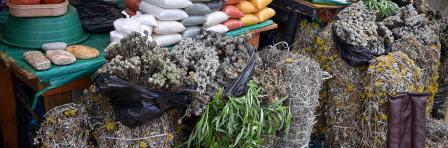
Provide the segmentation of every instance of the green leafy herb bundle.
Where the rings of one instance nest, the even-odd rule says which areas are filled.
[[[375,11],[377,11],[380,17],[385,17],[390,16],[396,14],[399,10],[399,6],[395,3],[390,0],[364,0],[364,3],[366,7],[370,10]]]
[[[200,146],[209,147],[260,147],[263,142],[263,137],[270,135],[274,135],[279,131],[283,130],[287,134],[291,120],[290,108],[282,105],[283,100],[278,100],[268,103],[261,103],[261,89],[256,84],[251,81],[248,84],[249,89],[246,95],[241,97],[229,97],[227,101],[221,97],[223,93],[223,89],[220,89],[206,109],[203,113],[200,119],[196,125],[187,142],[189,147],[191,146],[202,147]]]

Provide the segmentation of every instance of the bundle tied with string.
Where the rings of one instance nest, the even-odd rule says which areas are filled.
[[[91,128],[88,121],[88,115],[85,107],[84,106],[72,103],[68,104],[62,105],[54,108],[49,111],[44,115],[45,121],[41,125],[40,129],[37,131],[37,135],[35,140],[36,144],[40,142],[42,146],[47,147],[57,147],[55,148],[64,147],[88,147],[88,140],[90,136],[90,130]]]
[[[171,111],[158,118],[134,128],[130,128],[118,122],[112,107],[108,99],[97,92],[96,88],[92,85],[89,89],[84,92],[87,97],[86,106],[87,104],[87,110],[90,117],[90,122],[94,129],[92,133],[93,138],[95,139],[99,147],[126,147],[130,146],[145,147],[157,147],[164,148],[171,147],[173,140],[177,139],[181,133],[173,128],[176,124],[176,118],[180,117],[175,111]]]
[[[447,146],[448,144],[448,122],[444,122],[443,120],[429,119],[426,123],[426,146],[432,148],[443,148]]]
[[[429,92],[431,95],[427,102],[426,115],[428,118],[432,110],[435,100],[434,98],[438,91],[439,86],[438,85],[439,74],[438,73],[440,64],[441,42],[439,41],[443,41],[443,29],[446,28],[446,23],[436,15],[430,14],[425,14],[417,11],[417,9],[412,5],[407,5],[402,7],[401,7],[398,13],[392,16],[385,18],[383,21],[386,27],[390,28],[397,40],[394,44],[392,48],[393,51],[401,51],[406,54],[423,70],[422,75],[425,92]]]
[[[362,132],[362,146],[385,147],[387,136],[387,122],[388,116],[387,109],[389,96],[394,96],[406,92],[423,92],[422,71],[415,63],[415,62],[404,53],[400,51],[396,51],[383,56],[377,57],[371,61],[367,73],[367,82],[365,88],[365,93],[367,94],[367,98],[364,103],[364,111],[362,115],[362,129],[367,129]]]
[[[289,47],[282,42],[266,48],[259,52],[262,63],[261,68],[256,71],[255,81],[262,84],[265,93],[279,97],[288,97],[287,103],[289,106],[293,117],[291,123],[287,137],[280,137],[275,144],[278,147],[307,147],[310,141],[314,125],[316,122],[316,108],[319,104],[319,93],[322,87],[323,81],[328,78],[328,73],[322,71],[318,63],[306,56],[289,52]],[[282,90],[272,88],[284,88],[284,95]]]
[[[364,80],[366,68],[365,66],[357,67],[352,66],[342,59],[340,55],[340,52],[333,37],[334,33],[332,27],[334,22],[328,24],[325,28],[321,28],[316,24],[305,22],[301,22],[301,26],[305,26],[306,29],[297,32],[295,45],[301,45],[306,44],[306,47],[297,46],[293,51],[306,55],[317,61],[323,70],[329,72],[333,77],[324,83],[323,88],[320,92],[320,98],[316,113],[318,116],[315,128],[315,137],[325,137],[325,144],[334,147],[356,147],[361,143],[360,136],[360,115],[362,112],[362,100],[366,97],[363,91]],[[305,39],[300,39],[302,34],[308,34]],[[313,31],[306,30],[308,29]]]

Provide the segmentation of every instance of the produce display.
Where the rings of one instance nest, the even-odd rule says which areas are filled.
[[[29,50],[22,55],[23,59],[38,72],[60,67],[101,57],[101,67],[91,76],[92,83],[74,102],[54,107],[44,114],[42,120],[36,118],[40,125],[34,135],[34,147],[157,147],[164,148],[179,147],[258,147],[275,148],[338,147],[410,147],[421,148],[428,147],[443,148],[448,145],[448,59],[448,20],[425,5],[425,0],[365,0],[337,1],[344,4],[336,14],[334,21],[323,23],[305,17],[298,22],[295,41],[292,45],[281,41],[255,49],[253,34],[247,32],[237,36],[225,35],[259,26],[276,15],[277,6],[269,7],[273,0],[125,0],[126,8],[120,8],[124,17],[112,20],[106,34],[110,36],[110,42],[104,51],[90,47],[88,43],[73,44],[61,42],[49,42],[42,45],[41,49]],[[57,4],[62,0],[19,1],[10,0],[13,4]],[[324,1],[311,1],[323,8],[332,3]]]

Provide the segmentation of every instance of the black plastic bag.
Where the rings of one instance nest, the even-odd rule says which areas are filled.
[[[247,84],[251,78],[253,73],[256,66],[256,60],[257,58],[255,53],[256,49],[253,46],[249,45],[245,45],[247,46],[251,57],[250,58],[248,63],[241,74],[240,75],[232,84],[225,89],[224,94],[225,97],[230,96],[241,96],[245,94],[246,94],[248,88]]]
[[[95,79],[95,83],[96,87],[101,94],[109,99],[117,115],[119,121],[123,124],[129,127],[135,127],[140,125],[148,121],[153,119],[158,118],[170,109],[180,107],[186,107],[186,105],[190,103],[190,97],[191,99],[190,91],[171,92],[167,92],[158,90],[149,89],[133,85],[115,76],[100,76]]]
[[[212,1],[203,3],[205,4],[210,8],[212,12],[217,11],[218,11],[224,8],[225,3],[224,0],[216,0]]]
[[[81,22],[84,29],[91,33],[107,33],[114,30],[113,22],[118,19],[124,17],[121,13],[121,8],[116,3],[110,2],[106,2],[102,0],[72,0],[71,3],[78,11]]]

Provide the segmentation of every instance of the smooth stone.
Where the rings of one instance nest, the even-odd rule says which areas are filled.
[[[47,57],[53,64],[58,65],[68,65],[74,63],[76,61],[76,57],[70,53],[64,50],[49,50],[51,51],[47,51],[46,54]]]
[[[23,54],[24,59],[34,68],[37,70],[46,70],[50,68],[51,66],[51,62],[39,51],[28,51]]]
[[[54,50],[65,50],[67,48],[67,44],[63,42],[54,42],[50,43],[46,43],[42,45],[42,49],[45,51]]]
[[[100,53],[98,50],[92,47],[81,45],[72,45],[67,47],[67,51],[74,55],[76,58],[81,59],[92,59],[98,57]]]

